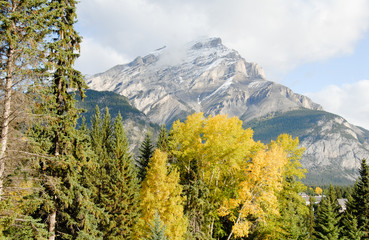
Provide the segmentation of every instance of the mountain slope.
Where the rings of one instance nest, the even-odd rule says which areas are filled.
[[[357,178],[357,170],[360,166],[360,159],[367,158],[369,151],[369,131],[350,124],[341,117],[324,111],[309,110],[306,109],[302,110],[296,110],[261,119],[256,119],[245,124],[245,127],[251,127],[254,131],[254,138],[268,144],[272,140],[277,138],[280,133],[287,133],[295,137],[299,137],[301,146],[306,148],[303,158],[301,162],[309,171],[304,182],[315,185],[332,183],[339,184],[350,184]]]
[[[138,57],[130,63],[116,66],[103,73],[97,74],[87,79],[90,88],[101,91],[112,91],[127,97],[131,104],[146,115],[153,123],[170,125],[177,119],[184,120],[188,114],[203,111],[205,115],[226,114],[230,116],[238,116],[246,125],[255,128],[255,138],[267,142],[285,132],[301,139],[301,144],[307,148],[302,160],[303,166],[307,168],[309,172],[305,183],[321,183],[331,179],[335,183],[348,183],[356,177],[357,168],[361,158],[369,156],[368,137],[368,132],[350,124],[340,117],[323,111],[321,106],[313,102],[307,97],[293,92],[285,86],[267,80],[260,66],[254,63],[249,63],[239,55],[237,51],[228,48],[222,44],[220,38],[212,38],[190,43],[180,49],[161,48],[144,57]]]
[[[77,102],[77,106],[85,110],[85,112],[81,114],[86,120],[86,124],[90,126],[92,117],[95,113],[95,107],[98,105],[102,114],[105,112],[105,108],[108,107],[110,114],[113,120],[117,117],[119,112],[121,113],[123,120],[126,133],[130,143],[131,149],[133,153],[137,153],[139,145],[144,139],[146,131],[150,131],[154,140],[158,134],[160,130],[160,126],[156,124],[151,123],[149,119],[140,111],[132,106],[131,105],[126,97],[125,97],[113,92],[105,91],[100,92],[98,91],[87,89],[89,90],[85,90],[86,98],[82,101]],[[81,119],[79,121],[81,124]]]
[[[234,50],[229,49],[222,44],[218,37],[188,44],[183,50],[172,51],[165,48],[160,49],[144,57],[139,57],[129,64],[119,65],[103,73],[92,76],[87,81],[90,88],[101,91],[113,91],[127,97],[136,108],[143,112],[155,123],[165,123],[169,126],[174,120],[183,119],[189,114],[195,112],[203,112],[207,115],[226,114],[233,116],[239,116],[244,120],[260,117],[270,112],[282,112],[300,108],[321,109],[319,105],[304,96],[296,94],[286,87],[265,79],[262,69],[256,64],[247,62]]]

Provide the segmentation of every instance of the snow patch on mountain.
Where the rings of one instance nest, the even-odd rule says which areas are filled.
[[[225,91],[230,87],[233,82],[232,81],[234,77],[232,75],[232,77],[226,80],[222,85],[209,95],[202,100],[204,101],[211,98],[212,97],[217,94],[219,94]],[[200,103],[201,105],[201,100]]]
[[[265,118],[280,113],[303,109],[322,110],[321,106],[313,102],[307,97],[295,93],[285,86],[266,80],[263,70],[258,64],[247,62],[238,52],[223,45],[220,38],[211,38],[193,42],[181,47],[165,47],[158,49],[143,57],[138,57],[128,64],[118,65],[104,72],[89,77],[86,81],[90,88],[101,91],[113,91],[127,97],[132,105],[144,113],[152,122],[169,126],[178,119],[184,120],[190,113],[203,111],[205,115],[228,114],[228,116],[237,116],[244,122]],[[303,144],[307,149],[303,162],[304,166],[310,168],[325,166],[329,167],[336,166],[347,169],[355,169],[358,158],[368,153],[369,145],[369,133],[348,123],[341,118],[330,120],[324,119],[314,125],[313,129],[306,130],[309,136],[304,139]],[[317,131],[320,135],[312,135]]]
[[[229,113],[233,115],[244,116],[245,120],[267,114],[273,107],[275,111],[283,111],[305,107],[316,109],[321,106],[313,103],[308,99],[301,102],[300,97],[285,87],[266,80],[262,69],[259,65],[245,61],[238,52],[223,45],[220,38],[209,38],[191,42],[182,47],[164,47],[156,50],[144,57],[138,57],[128,64],[116,66],[103,73],[97,74],[86,80],[89,87],[96,90],[110,90],[128,97],[134,106],[149,116],[153,122],[171,124],[172,119],[196,111],[201,111],[207,114]],[[172,112],[171,116],[166,117],[166,111]],[[159,100],[156,96],[169,96]],[[273,99],[280,99],[277,104]]]

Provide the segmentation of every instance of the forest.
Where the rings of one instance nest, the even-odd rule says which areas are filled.
[[[91,119],[79,119],[83,110],[76,107],[76,95],[83,100],[87,86],[81,73],[74,68],[82,39],[73,27],[77,20],[75,0],[0,0],[1,61],[0,116],[1,135],[0,142],[0,239],[172,239],[352,239],[369,239],[369,168],[364,158],[355,186],[346,193],[347,200],[345,212],[341,209],[338,200],[337,188],[331,186],[324,191],[318,188],[315,192],[324,196],[318,205],[311,196],[309,205],[299,194],[310,191],[301,181],[305,173],[299,161],[304,151],[297,138],[282,134],[267,144],[254,140],[252,128],[244,129],[240,119],[224,115],[208,116],[198,113],[188,116],[185,121],[175,121],[169,131],[162,125],[158,139],[152,139],[149,132],[141,144],[138,156],[132,155],[121,115],[112,120],[108,108],[102,112],[97,106]]]

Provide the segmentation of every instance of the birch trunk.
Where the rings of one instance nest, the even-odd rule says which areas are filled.
[[[3,197],[3,183],[5,172],[5,166],[6,152],[8,143],[9,121],[10,114],[11,108],[12,86],[13,82],[14,58],[14,49],[10,47],[8,51],[7,57],[8,57],[6,74],[4,90],[5,96],[3,106],[4,106],[3,110],[1,126],[2,130],[1,131],[1,138],[0,143],[1,147],[0,152],[0,201]]]
[[[53,210],[51,214],[49,216],[49,234],[50,232],[49,240],[55,240],[55,235],[56,219],[56,210]]]

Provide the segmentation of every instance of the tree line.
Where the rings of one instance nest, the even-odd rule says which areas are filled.
[[[360,177],[347,204],[347,214],[340,217],[327,214],[337,208],[333,192],[321,205],[313,215],[299,194],[307,189],[301,182],[305,172],[300,163],[304,149],[299,146],[299,141],[286,134],[280,135],[277,139],[265,144],[253,140],[253,130],[242,128],[242,122],[236,117],[229,118],[223,115],[205,116],[201,113],[190,115],[185,122],[176,121],[169,131],[163,126],[155,145],[147,134],[136,158],[131,154],[121,115],[112,120],[107,108],[102,115],[98,106],[88,128],[85,118],[77,129],[76,124],[82,110],[75,107],[75,97],[77,93],[83,100],[86,87],[82,74],[73,67],[78,54],[81,38],[73,27],[76,21],[76,0],[8,0],[0,2],[1,105],[0,172],[0,239],[233,239],[325,239],[327,228],[340,226],[331,232],[329,239],[339,236],[358,239],[368,237],[367,221],[368,211],[367,203],[368,173],[366,162],[363,161]],[[340,219],[348,224],[339,225]]]
[[[331,185],[325,192],[324,196],[319,204],[314,204],[315,199],[313,198],[309,206],[310,210],[310,239],[348,239],[357,240],[369,238],[369,213],[369,206],[368,202],[369,188],[369,167],[364,158],[361,163],[361,167],[359,171],[359,177],[351,191],[344,188],[346,190],[344,195],[347,199],[344,205],[345,209],[342,208],[338,201],[341,193],[339,192],[340,188],[336,188]]]

